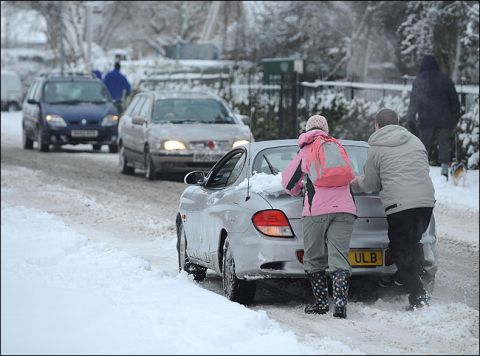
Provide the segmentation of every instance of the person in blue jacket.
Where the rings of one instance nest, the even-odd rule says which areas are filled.
[[[125,91],[127,96],[131,91],[131,86],[130,84],[124,75],[120,73],[120,63],[116,62],[113,70],[107,73],[104,78],[103,81],[110,93],[113,101],[119,104],[121,109],[121,103],[124,96]]]

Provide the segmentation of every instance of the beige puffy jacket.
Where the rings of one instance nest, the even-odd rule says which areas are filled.
[[[370,146],[365,167],[365,175],[357,178],[357,183],[352,185],[352,191],[357,192],[379,192],[386,215],[409,209],[423,207],[435,207],[434,187],[429,174],[428,154],[423,143],[406,129],[398,125],[387,125],[373,133],[368,140]]]

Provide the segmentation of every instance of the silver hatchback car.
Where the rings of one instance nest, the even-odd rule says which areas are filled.
[[[230,110],[225,102],[219,97],[213,94],[198,92],[191,92],[145,91],[136,95],[120,119],[119,126],[119,161],[121,174],[133,174],[136,167],[143,169],[148,180],[153,180],[159,172],[187,172],[194,169],[209,169],[227,152],[234,147],[250,140],[251,134],[249,127]]]
[[[291,278],[306,277],[303,265],[303,238],[302,211],[303,197],[292,197],[286,194],[281,186],[281,176],[276,174],[285,168],[298,151],[297,140],[274,140],[246,144],[233,149],[220,159],[206,176],[202,171],[191,172],[185,176],[185,183],[190,184],[181,195],[176,221],[178,242],[177,247],[180,269],[194,275],[195,280],[203,280],[206,276],[206,268],[211,269],[222,276],[225,295],[231,300],[246,304],[253,300],[255,292],[255,280],[267,278]],[[353,275],[368,275],[384,279],[392,276],[397,271],[389,255],[386,217],[377,193],[365,194],[354,194],[358,213],[351,240],[349,255]],[[424,252],[424,280],[433,284],[437,266],[436,235],[434,216],[421,240]],[[357,175],[362,175],[369,147],[367,142],[342,140]]]

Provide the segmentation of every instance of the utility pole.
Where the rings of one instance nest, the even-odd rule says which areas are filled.
[[[87,50],[85,62],[86,68],[87,73],[92,73],[91,49],[92,45],[92,5],[89,1],[85,3],[86,17],[86,34]]]
[[[63,76],[64,72],[64,68],[65,60],[64,55],[63,38],[64,34],[63,23],[63,1],[60,1],[59,4],[60,7],[59,12],[60,33],[59,39],[60,43],[60,59],[61,73]]]

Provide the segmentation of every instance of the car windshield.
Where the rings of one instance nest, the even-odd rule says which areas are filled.
[[[236,123],[232,115],[222,103],[217,100],[211,99],[160,99],[155,102],[152,118],[152,123],[201,123],[230,124]]]
[[[253,172],[261,173],[259,172],[270,174],[275,174],[284,170],[295,156],[299,150],[298,146],[285,146],[281,147],[278,147],[266,149],[257,154],[253,166]],[[348,145],[344,145],[354,170],[356,176],[364,175],[364,168],[367,157],[368,147]]]
[[[105,86],[100,83],[92,81],[83,81],[81,82],[70,81],[66,82],[48,82],[44,88],[44,101],[48,104],[71,104],[88,103],[103,104],[111,101]]]

